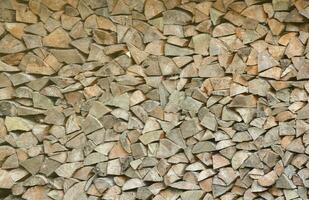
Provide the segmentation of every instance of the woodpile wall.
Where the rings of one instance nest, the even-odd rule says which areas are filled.
[[[150,200],[252,200],[297,200],[308,199],[309,177],[309,106],[308,102],[309,84],[309,1],[305,0],[108,0],[0,0],[0,199],[9,200]]]

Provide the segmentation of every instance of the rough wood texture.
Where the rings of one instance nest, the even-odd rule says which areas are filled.
[[[0,199],[9,200],[135,200],[215,200],[256,199],[277,200],[308,199],[309,177],[309,106],[308,102],[309,84],[309,2],[305,0],[153,0],[0,0]]]

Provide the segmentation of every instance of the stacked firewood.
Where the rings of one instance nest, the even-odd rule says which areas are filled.
[[[256,199],[277,200],[308,199],[309,177],[309,106],[308,102],[309,86],[309,1],[304,0],[92,0],[0,0],[0,199],[9,200],[149,200],[213,200]]]

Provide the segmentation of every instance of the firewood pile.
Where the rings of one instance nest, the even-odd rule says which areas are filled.
[[[229,200],[308,200],[309,175],[309,0],[89,0],[0,0],[0,199],[7,200]]]

